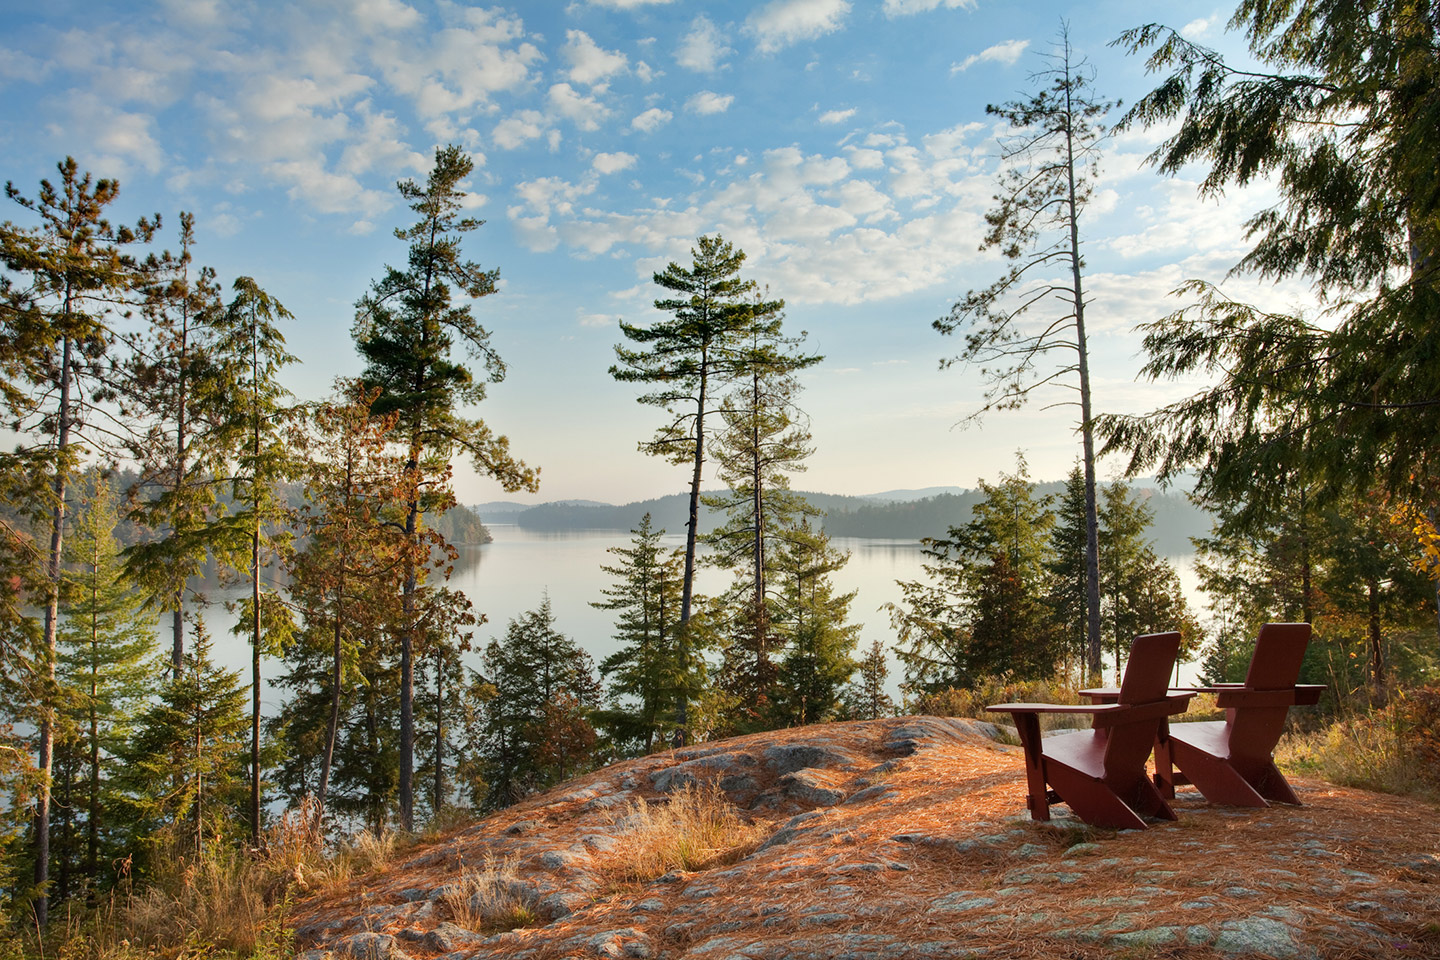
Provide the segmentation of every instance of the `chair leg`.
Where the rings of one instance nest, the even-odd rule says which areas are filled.
[[[1245,762],[1232,761],[1237,768],[1238,772],[1257,793],[1268,801],[1296,805],[1302,805],[1295,793],[1282,774],[1270,759]]]
[[[1077,817],[1091,825],[1119,829],[1145,829],[1147,825],[1142,817],[1133,809],[1104,782],[1059,764],[1051,764],[1049,771],[1051,780]]]
[[[1050,820],[1049,805],[1038,715],[1031,713],[1017,713],[1015,717],[1017,732],[1024,751],[1027,780],[1027,806],[1034,821],[1046,821]]]
[[[1155,767],[1154,782],[1160,796],[1166,799],[1175,799],[1175,774],[1172,747],[1166,730],[1163,726],[1154,746],[1154,757]]]
[[[1209,802],[1224,805],[1255,807],[1265,807],[1269,805],[1264,796],[1226,759],[1217,758],[1206,752],[1192,748],[1180,741],[1171,739],[1172,756],[1177,766]]]

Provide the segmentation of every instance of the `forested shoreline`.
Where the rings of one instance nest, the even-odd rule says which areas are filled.
[[[983,492],[977,489],[897,501],[797,490],[797,495],[822,513],[824,529],[830,536],[895,540],[920,540],[967,521],[975,505],[985,498]],[[684,524],[684,495],[674,495],[616,505],[591,501],[546,503],[533,506],[515,503],[470,505],[475,515],[537,531],[581,530],[629,530],[647,513],[657,525],[675,529]],[[1158,554],[1171,557],[1189,554],[1195,549],[1191,539],[1208,534],[1214,518],[1182,493],[1134,483],[1134,491],[1146,502],[1154,517],[1148,534]],[[1043,496],[1060,493],[1065,487],[1064,480],[1039,483],[1036,491]],[[701,514],[701,529],[708,531],[720,523],[720,514],[707,510]]]
[[[1242,679],[1261,623],[1300,620],[1314,627],[1299,679],[1327,688],[1318,709],[1294,718],[1284,762],[1351,784],[1430,796],[1440,789],[1440,365],[1440,177],[1440,72],[1434,54],[1440,21],[1410,4],[1315,8],[1245,0],[1234,19],[1266,73],[1239,69],[1169,27],[1139,26],[1116,41],[1164,77],[1123,115],[1061,35],[1026,97],[992,107],[1002,159],[978,241],[999,276],[963,294],[932,327],[958,344],[939,365],[980,385],[969,419],[999,417],[1034,400],[1060,410],[1054,430],[1075,442],[1075,467],[1062,482],[1036,483],[1023,452],[972,491],[886,505],[795,490],[815,446],[803,386],[825,360],[808,334],[786,325],[786,299],[753,279],[745,251],[715,231],[653,273],[653,312],[617,323],[608,384],[644,406],[654,432],[630,439],[686,492],[630,505],[546,504],[515,515],[538,530],[595,525],[629,532],[602,568],[610,584],[588,603],[612,616],[615,651],[599,662],[556,620],[550,596],[501,625],[451,583],[462,544],[486,542],[485,517],[457,505],[454,471],[467,468],[509,494],[541,490],[541,471],[476,411],[508,371],[479,312],[501,288],[499,270],[468,259],[478,153],[457,144],[436,147],[424,177],[395,184],[410,221],[395,227],[395,264],[378,263],[354,299],[351,341],[361,373],[303,400],[283,386],[304,363],[285,341],[297,318],[253,276],[222,277],[195,259],[203,225],[188,213],[125,214],[119,185],[64,158],[35,191],[7,182],[11,216],[0,227],[0,412],[9,437],[0,464],[0,957],[289,956],[289,899],[383,862],[386,850],[487,815],[611,761],[736,735],[910,712],[976,716],[993,700],[1065,697],[1117,677],[1133,635],[1175,629],[1206,684]],[[1101,148],[1116,131],[1153,129],[1161,173],[1203,168],[1205,194],[1269,177],[1278,200],[1251,218],[1238,273],[1309,282],[1315,299],[1282,312],[1236,301],[1209,276],[1182,283],[1183,306],[1145,326],[1144,380],[1181,382],[1187,394],[1143,414],[1117,414],[1092,395],[1088,362],[1097,306],[1080,227],[1105,175]],[[895,641],[859,647],[838,537],[918,539],[925,570],[887,610]],[[248,676],[217,665],[209,581],[226,586],[225,619],[249,647]],[[1131,476],[1195,482],[1187,497],[1096,476],[1106,454]],[[1192,551],[1207,610],[1190,609],[1170,556]],[[728,581],[710,596],[695,586],[706,567]],[[903,670],[898,703],[887,684],[892,652]]]

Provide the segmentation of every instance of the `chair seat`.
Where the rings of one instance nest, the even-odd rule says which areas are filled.
[[[1231,750],[1226,721],[1195,721],[1172,723],[1169,728],[1169,738],[1179,741],[1220,759],[1229,758]]]
[[[1098,779],[1105,777],[1104,763],[1106,738],[1102,730],[1087,729],[1056,734],[1043,738],[1043,754],[1085,775]]]

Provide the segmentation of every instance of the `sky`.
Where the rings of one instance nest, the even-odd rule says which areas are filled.
[[[997,253],[980,249],[1005,132],[985,106],[1028,96],[1064,21],[1076,53],[1093,66],[1097,93],[1130,104],[1154,85],[1141,60],[1108,45],[1124,30],[1160,16],[1190,39],[1235,54],[1244,48],[1224,27],[1231,8],[1198,3],[959,0],[777,0],[697,3],[684,0],[579,0],[502,5],[361,0],[302,2],[0,0],[0,176],[31,197],[63,156],[122,185],[113,220],[161,213],[163,244],[174,246],[179,211],[195,214],[199,262],[215,267],[223,284],[251,275],[296,316],[284,332],[299,363],[281,378],[300,398],[317,399],[362,368],[349,337],[356,301],[406,250],[391,232],[412,222],[394,184],[425,177],[438,145],[459,144],[475,159],[466,205],[487,224],[465,237],[465,254],[501,274],[499,292],[473,304],[509,371],[474,413],[511,440],[513,452],[542,470],[540,493],[512,495],[459,462],[455,480],[461,501],[589,499],[623,503],[685,490],[689,473],[636,450],[661,422],[661,412],[636,403],[637,388],[609,377],[621,319],[642,325],[660,319],[652,275],[673,260],[687,266],[696,237],[718,233],[747,253],[744,274],[787,302],[785,327],[826,359],[802,377],[816,451],[794,487],[849,495],[994,480],[1022,450],[1036,479],[1060,479],[1079,456],[1076,409],[1056,392],[962,430],[955,425],[980,405],[984,384],[977,370],[939,366],[960,344],[930,328],[968,290],[989,285],[1005,268]],[[1139,326],[1181,306],[1168,294],[1190,276],[1220,281],[1246,248],[1243,221],[1274,198],[1263,184],[1216,199],[1197,195],[1198,170],[1164,178],[1144,162],[1165,131],[1130,129],[1110,137],[1082,226],[1096,411],[1148,411],[1199,386],[1136,380],[1143,358]],[[1304,299],[1304,289],[1229,281],[1232,295],[1280,307]],[[26,225],[26,211],[3,199],[2,218]],[[1102,461],[1101,478],[1116,476],[1120,461]]]

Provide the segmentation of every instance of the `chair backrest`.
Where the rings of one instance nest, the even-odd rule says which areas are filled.
[[[1269,623],[1261,626],[1245,683],[1247,689],[1268,690],[1291,689],[1296,683],[1306,647],[1311,634],[1311,625],[1304,623]],[[1226,731],[1228,748],[1232,762],[1268,762],[1272,752],[1284,730],[1288,706],[1269,707],[1240,707],[1227,709]]]
[[[1137,704],[1161,699],[1166,695],[1170,678],[1182,639],[1178,632],[1137,636],[1133,642],[1121,685],[1118,702],[1122,704]],[[1107,775],[1129,775],[1142,770],[1159,729],[1160,717],[1145,721],[1122,724],[1106,728],[1103,764]]]
[[[1118,702],[1124,704],[1141,703],[1160,699],[1166,695],[1171,674],[1178,654],[1181,638],[1178,631],[1137,636],[1132,644],[1121,685]]]
[[[1268,623],[1261,626],[1245,682],[1247,688],[1263,690],[1288,689],[1296,684],[1306,648],[1311,635],[1311,625],[1307,623]]]

